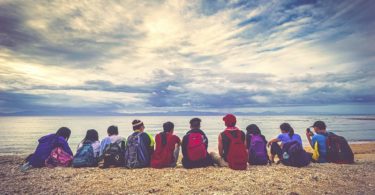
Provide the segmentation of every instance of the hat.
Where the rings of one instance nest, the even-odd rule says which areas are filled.
[[[234,126],[232,125],[236,123],[236,117],[232,114],[228,114],[223,117],[223,121],[224,121],[226,126]]]
[[[326,129],[326,124],[322,121],[315,121],[317,122],[313,122],[315,123],[311,126],[314,127],[318,128],[322,130],[322,129]]]

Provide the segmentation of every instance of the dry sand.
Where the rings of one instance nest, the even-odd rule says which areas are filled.
[[[187,170],[181,167],[158,170],[149,168],[134,170],[129,170],[122,168],[105,169],[93,168],[76,169],[72,168],[51,168],[32,169],[24,173],[19,171],[19,167],[24,157],[16,156],[0,156],[0,194],[87,194],[145,194],[149,193],[166,194],[375,194],[375,143],[352,144],[355,155],[356,163],[352,165],[324,164],[312,164],[307,167],[301,168],[286,167],[282,165],[262,166],[249,166],[248,171],[234,171],[227,168],[221,168],[215,167]]]

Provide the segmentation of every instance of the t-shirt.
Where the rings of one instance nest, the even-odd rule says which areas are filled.
[[[100,141],[97,141],[91,144],[91,145],[93,148],[94,153],[94,157],[98,157],[100,153]],[[78,147],[77,152],[83,145],[83,143],[80,143]]]
[[[171,164],[175,161],[173,154],[175,149],[175,145],[180,143],[181,141],[179,137],[170,133],[160,133],[156,135],[155,140],[156,144],[156,148],[152,156],[152,161],[160,166],[167,166]],[[167,156],[171,157],[169,160],[171,161],[166,164],[159,164],[162,163],[157,160],[167,158]],[[164,134],[166,139],[166,144],[164,145],[163,146],[162,139],[162,134]]]
[[[321,134],[314,134],[314,136],[312,138],[312,147],[314,148],[315,143],[318,142],[319,156],[318,162],[326,162],[327,149],[326,144],[326,136]]]
[[[283,145],[284,144],[292,141],[296,141],[299,142],[302,146],[302,141],[301,137],[297,134],[293,134],[292,138],[290,137],[288,133],[281,133],[283,134],[279,134],[277,138],[277,139],[281,141]]]

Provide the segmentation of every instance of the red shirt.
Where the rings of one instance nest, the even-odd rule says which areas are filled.
[[[164,146],[162,143],[162,133],[160,133],[156,135],[155,140],[156,144],[156,148],[152,156],[151,162],[151,166],[155,168],[159,168],[166,167],[172,164],[175,160],[173,154],[175,147],[175,145],[180,143],[181,141],[179,137],[170,133],[165,133],[166,137],[166,143]]]

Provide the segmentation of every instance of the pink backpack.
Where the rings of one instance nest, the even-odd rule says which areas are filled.
[[[59,166],[64,167],[69,167],[74,157],[64,151],[61,147],[56,147],[58,148],[53,149],[50,154],[48,158],[45,160],[45,164],[46,166],[51,168]]]

